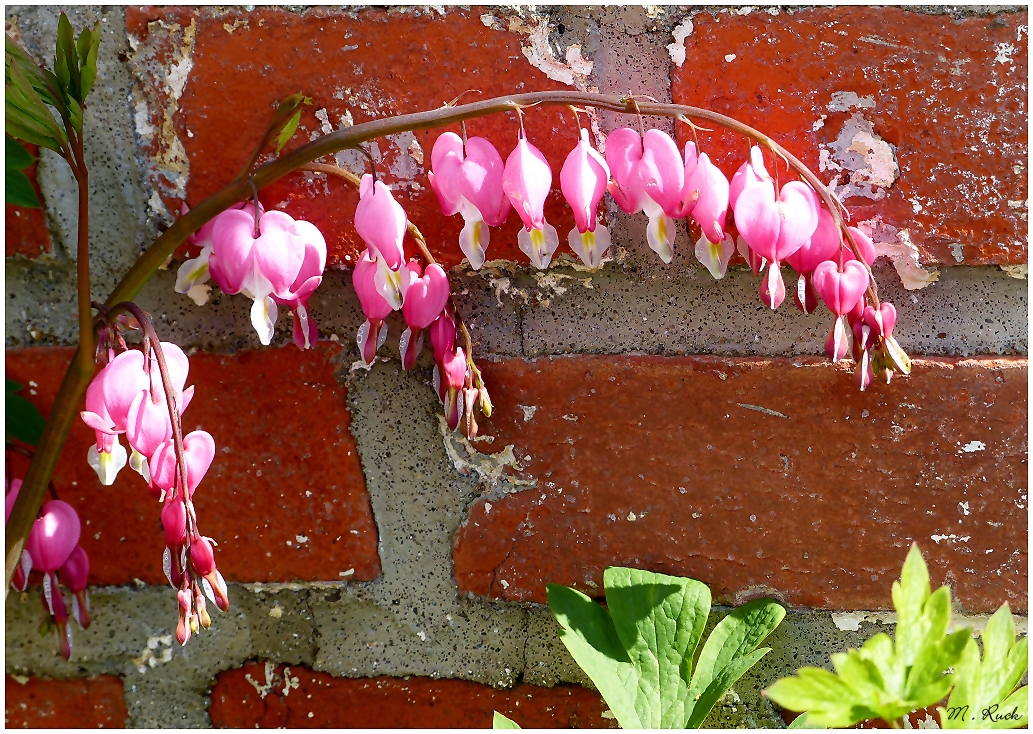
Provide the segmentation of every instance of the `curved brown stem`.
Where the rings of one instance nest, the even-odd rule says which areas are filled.
[[[262,189],[285,175],[321,158],[376,138],[411,131],[435,128],[486,115],[509,112],[534,105],[591,107],[624,113],[694,119],[716,124],[755,140],[784,155],[794,170],[818,192],[860,262],[865,263],[856,244],[846,228],[836,199],[828,188],[794,156],[764,134],[733,118],[698,107],[635,101],[631,95],[606,95],[584,92],[548,91],[504,96],[471,103],[370,121],[335,131],[303,145],[255,169],[252,177],[257,188]],[[83,349],[82,341],[72,364],[66,373],[7,527],[6,564],[7,588],[19,560],[23,544],[39,506],[93,372],[92,349]],[[152,244],[126,273],[109,295],[106,304],[110,305],[133,300],[156,271],[186,238],[219,213],[246,198],[249,191],[250,167],[259,155],[259,150],[232,182],[181,217]],[[873,284],[867,293],[877,307],[877,294]],[[86,346],[92,345],[92,332],[88,333]]]

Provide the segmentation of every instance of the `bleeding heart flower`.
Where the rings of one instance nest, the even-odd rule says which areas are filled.
[[[465,383],[467,368],[467,360],[464,350],[459,347],[446,354],[440,364],[435,367],[434,377],[437,390],[444,404],[447,423],[450,430],[455,430],[458,426],[464,410],[463,388]]]
[[[780,262],[772,262],[767,272],[761,280],[760,293],[762,302],[769,306],[773,310],[778,308],[784,300],[786,292],[781,272]]]
[[[580,141],[566,158],[560,174],[561,189],[573,212],[576,226],[568,235],[568,245],[590,269],[599,269],[603,257],[610,245],[610,234],[606,227],[597,223],[596,211],[608,184],[609,170],[605,160],[589,143],[587,129],[580,128]]]
[[[813,275],[813,283],[819,295],[834,314],[841,316],[852,310],[863,297],[869,284],[869,275],[864,265],[854,260],[844,262],[843,271],[839,270],[835,262],[825,261],[817,266]]]
[[[62,566],[78,543],[80,535],[80,522],[76,511],[68,504],[59,500],[51,500],[43,505],[40,516],[33,525],[25,544],[25,548],[31,556],[33,567],[45,573],[54,572]]]
[[[475,271],[483,265],[490,236],[488,226],[499,226],[507,219],[511,204],[503,189],[504,164],[500,155],[490,142],[480,137],[469,138],[464,148],[462,139],[450,131],[439,136],[432,151],[432,170],[428,176],[446,217],[461,212],[465,222],[460,238],[460,246]]]
[[[370,251],[366,251],[357,263],[353,273],[353,284],[366,320],[359,329],[357,339],[361,357],[367,366],[372,364],[377,352],[387,338],[387,329],[383,321],[393,310],[392,305],[383,297],[376,284],[377,263],[373,258]]]
[[[415,363],[423,344],[423,330],[430,326],[441,314],[449,298],[449,286],[446,274],[440,266],[435,263],[429,265],[421,277],[417,272],[406,288],[402,310],[408,327],[401,337],[400,350],[402,357],[403,369],[410,369]]]
[[[805,313],[812,313],[817,306],[817,296],[810,277],[814,270],[821,262],[834,259],[839,254],[841,243],[839,231],[830,213],[824,209],[820,209],[817,227],[807,242],[785,260],[798,272],[798,281],[794,300],[798,308]]]
[[[375,282],[377,289],[394,310],[400,309],[402,302],[401,281],[402,275],[400,271],[404,263],[403,242],[408,223],[405,211],[394,198],[389,188],[381,181],[374,181],[370,174],[365,174],[360,181],[360,200],[355,212],[355,225],[357,231],[367,245],[372,258],[377,264]]]
[[[503,190],[524,223],[524,227],[518,234],[518,246],[538,269],[547,269],[559,244],[558,235],[554,227],[545,221],[543,212],[545,200],[551,188],[552,174],[550,166],[542,153],[521,135],[516,147],[507,160],[503,177]]]
[[[686,179],[681,201],[689,203],[692,217],[700,226],[707,239],[713,243],[721,243],[725,236],[724,230],[729,202],[729,182],[722,172],[710,161],[706,153],[700,154],[691,174]],[[686,146],[686,161],[695,152],[693,144],[689,142]]]
[[[182,294],[190,294],[191,289],[208,281],[210,276],[214,277],[217,284],[222,288],[220,277],[215,277],[211,270],[210,256],[213,250],[213,240],[212,236],[216,222],[223,213],[220,213],[204,224],[200,229],[188,236],[187,241],[193,245],[202,247],[198,257],[184,261],[178,270],[175,291]],[[254,209],[254,204],[245,201],[232,206],[229,210],[246,210],[249,206],[253,217]],[[189,208],[184,202],[181,207],[181,216],[185,216],[189,212]],[[259,205],[259,213],[265,210]]]
[[[201,430],[188,433],[183,439],[183,460],[186,466],[186,476],[188,497],[191,497],[212,463],[215,455],[215,442],[210,434]],[[179,486],[174,441],[170,439],[165,441],[156,448],[150,460],[150,472],[152,481],[155,486],[167,491]]]
[[[273,294],[274,302],[291,308],[293,319],[293,335],[296,345],[302,349],[308,349],[318,341],[318,333],[315,322],[308,311],[308,302],[315,289],[320,285],[327,258],[327,248],[324,237],[315,226],[308,222],[298,220],[296,224],[296,233],[305,245],[305,254],[301,267],[290,288],[290,298],[282,298]]]
[[[218,607],[221,611],[227,611],[229,607],[228,591],[226,583],[216,566],[211,539],[204,537],[195,537],[191,539],[190,552],[190,560],[195,572],[204,579],[206,593]]]
[[[754,145],[750,151],[750,160],[743,163],[731,179],[729,190],[729,205],[734,208],[738,197],[747,185],[767,181],[773,184],[773,180],[766,170],[760,146]]]
[[[455,322],[448,305],[438,318],[431,324],[430,331],[435,360],[439,364],[444,361],[445,355],[453,351],[457,331]]]
[[[864,261],[869,267],[873,264],[877,256],[876,250],[873,242],[864,232],[857,228],[848,226],[848,230],[851,234],[861,254]],[[844,255],[844,260],[857,260],[849,244],[845,244]]]
[[[707,235],[703,234],[697,241],[695,247],[695,254],[698,261],[706,267],[715,279],[721,279],[725,275],[729,261],[735,249],[730,235],[724,235],[723,239],[717,242],[712,242]]]
[[[819,199],[814,191],[803,182],[792,181],[783,185],[777,201],[775,197],[774,186],[770,181],[758,180],[745,186],[736,199],[734,210],[736,227],[750,248],[769,261],[781,262],[801,248],[810,238],[818,224]]]
[[[72,605],[74,618],[81,628],[85,629],[89,627],[91,622],[87,589],[89,569],[89,559],[84,549],[80,546],[76,545],[65,562],[58,571],[59,577],[63,579],[73,593]]]

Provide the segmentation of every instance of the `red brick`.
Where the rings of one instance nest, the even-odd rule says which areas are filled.
[[[292,346],[223,356],[199,353],[191,357],[189,384],[195,385],[195,397],[184,416],[184,430],[205,429],[213,435],[217,446],[216,459],[194,497],[201,530],[218,541],[217,562],[228,581],[247,582],[370,580],[379,576],[378,539],[346,405],[346,390],[334,380],[332,358],[338,347],[323,346],[305,353]],[[126,466],[112,487],[103,488],[85,458],[95,434],[80,421],[75,422],[53,480],[61,498],[76,507],[83,523],[81,543],[91,559],[91,584],[124,584],[138,578],[149,583],[166,583],[160,562],[164,545],[159,521],[160,505],[149,497],[144,481]],[[7,375],[26,385],[36,382],[34,401],[46,415],[72,353],[68,348],[35,348],[6,351]]]
[[[10,728],[46,728],[56,730],[74,728],[125,728],[128,714],[123,695],[123,681],[119,677],[107,675],[63,680],[47,680],[33,677],[23,684],[6,674],[5,679],[5,727]]]
[[[676,102],[706,107],[738,118],[772,136],[818,173],[819,145],[834,141],[853,112],[859,112],[873,124],[875,133],[895,147],[901,175],[881,202],[855,196],[846,201],[856,221],[878,216],[897,229],[907,228],[925,261],[956,265],[952,243],[961,243],[965,264],[1014,264],[1027,262],[1026,208],[1008,204],[1027,200],[1027,33],[1028,13],[1021,12],[960,19],[893,8],[855,6],[770,13],[695,15],[683,67],[672,67],[672,95]],[[746,147],[741,135],[700,133],[700,141],[728,175],[743,161]],[[874,98],[874,108],[829,113],[827,107],[836,91]],[[690,134],[680,125],[683,144]],[[834,172],[818,174],[826,183]]]
[[[264,665],[252,662],[241,669],[225,671],[219,675],[211,695],[210,715],[213,725],[220,728],[286,727],[291,728],[491,728],[493,710],[498,710],[526,728],[609,728],[611,721],[600,716],[607,708],[598,693],[576,686],[557,686],[551,689],[523,684],[508,690],[497,690],[489,686],[460,680],[417,677],[338,678],[298,666],[276,667],[271,680],[267,678]],[[272,683],[272,688],[263,699],[247,677],[259,684]],[[290,677],[291,687],[286,695],[285,677]]]
[[[529,65],[521,51],[522,34],[489,29],[479,20],[483,10],[450,7],[444,15],[431,10],[402,12],[374,9],[351,12],[314,8],[302,13],[262,7],[255,10],[127,8],[127,30],[138,45],[137,61],[149,70],[145,79],[154,128],[160,131],[170,103],[165,85],[151,74],[154,67],[166,68],[177,60],[183,28],[195,27],[191,72],[174,118],[175,130],[189,158],[188,203],[194,205],[229,182],[244,163],[272,115],[274,102],[300,90],[313,99],[288,150],[307,141],[321,130],[314,112],[325,108],[335,130],[347,110],[358,123],[391,115],[438,108],[466,90],[481,90],[463,97],[465,102],[519,91],[565,88]],[[317,224],[328,241],[330,265],[353,262],[365,247],[352,226],[357,194],[349,185],[336,180],[309,184],[299,172],[264,190],[262,201]],[[444,218],[426,177],[433,141],[446,129],[414,133],[425,155],[416,179],[421,189],[407,188],[395,194],[413,222],[427,235],[434,256],[450,267],[464,258],[458,246],[461,217]],[[560,195],[558,173],[566,154],[578,141],[573,114],[565,108],[534,109],[524,114],[529,139],[547,155],[554,169],[554,188],[546,209],[546,217],[564,237],[574,222]],[[505,158],[516,144],[518,127],[515,113],[469,122],[469,134],[489,137]],[[492,232],[489,257],[528,262],[515,244],[520,219],[513,213],[506,224]],[[389,184],[398,181],[391,168],[402,161],[402,152],[392,142],[377,142],[384,157],[377,171]],[[151,179],[170,207],[178,212],[179,202],[157,165]],[[172,145],[158,135],[148,151],[156,159],[166,156]],[[416,254],[411,240],[406,249]]]
[[[52,244],[49,232],[46,226],[44,210],[21,207],[5,203],[5,257],[20,255],[29,258],[34,258],[44,253],[52,253]],[[36,179],[37,161],[24,171],[29,178],[40,202],[45,202]],[[39,155],[38,146],[27,144],[23,145],[34,157]]]
[[[482,366],[496,409],[482,427],[497,452],[512,443],[522,479],[538,479],[535,487],[500,498],[476,501],[454,540],[455,576],[461,591],[508,600],[544,602],[546,582],[562,583],[601,595],[603,569],[613,564],[696,578],[709,584],[717,602],[730,603],[769,593],[793,605],[829,609],[891,609],[890,588],[914,539],[924,552],[935,584],[950,583],[962,609],[986,614],[1006,600],[1018,614],[1027,609],[1027,363],[1024,358],[916,360],[912,376],[860,393],[846,370],[813,358],[776,359],[674,358],[622,356],[513,360]],[[526,422],[524,407],[536,407]]]

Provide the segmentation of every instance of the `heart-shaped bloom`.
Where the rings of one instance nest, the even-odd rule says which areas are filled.
[[[221,611],[227,611],[229,607],[228,592],[226,582],[216,566],[211,539],[199,536],[191,538],[190,553],[190,561],[196,573],[204,579],[206,592]]]
[[[610,236],[607,228],[598,224],[596,212],[608,185],[609,169],[605,160],[589,143],[587,129],[580,128],[580,141],[566,158],[560,173],[561,189],[573,213],[576,226],[568,235],[568,245],[590,269],[599,269],[603,256],[610,247]]]
[[[525,226],[518,234],[518,245],[538,269],[547,269],[559,242],[556,230],[545,221],[543,209],[546,198],[551,188],[552,174],[550,166],[542,153],[521,136],[516,147],[507,160],[503,177],[503,189]]]
[[[734,209],[738,197],[747,185],[765,181],[773,183],[773,179],[767,171],[764,163],[762,149],[755,144],[750,151],[750,160],[741,165],[730,181],[729,192],[729,205]]]
[[[315,321],[308,311],[308,302],[315,289],[320,285],[327,258],[327,248],[325,240],[318,228],[308,222],[300,220],[296,222],[296,230],[305,247],[305,252],[302,264],[290,288],[290,297],[282,298],[274,294],[273,299],[276,303],[287,306],[291,309],[293,318],[293,337],[297,346],[302,349],[308,349],[319,340]]]
[[[297,222],[286,213],[274,210],[261,215],[258,225],[259,232],[256,238],[253,216],[244,210],[229,210],[220,215],[213,230],[213,256],[223,281],[224,292],[231,294],[242,292],[255,301],[251,311],[251,320],[263,345],[270,344],[277,316],[277,304],[272,298],[291,299],[291,289],[305,260],[306,250],[303,231],[310,234],[307,229],[299,230]]]
[[[673,219],[682,208],[682,192],[685,182],[685,167],[676,145],[669,135],[659,130],[647,130],[643,136],[628,127],[612,131],[607,138],[606,157],[613,179],[608,189],[620,207],[630,215],[643,210],[648,216],[647,239],[649,246],[668,264],[673,257],[673,245],[676,233]]]
[[[799,275],[794,300],[798,308],[805,313],[812,313],[817,306],[817,295],[810,278],[814,270],[821,262],[834,259],[840,251],[840,234],[831,215],[826,209],[822,208],[819,212],[818,224],[814,232],[806,243],[785,260]]]
[[[358,261],[353,272],[353,285],[367,320],[359,328],[357,339],[361,357],[366,365],[371,365],[379,349],[387,339],[387,329],[383,321],[393,310],[392,305],[386,300],[377,287],[376,277],[378,264],[368,249]]]
[[[43,505],[40,516],[33,525],[25,544],[25,548],[32,560],[32,567],[45,573],[54,572],[62,566],[78,543],[80,535],[80,522],[76,511],[68,504],[59,500],[51,500]]]
[[[87,589],[89,569],[89,561],[85,550],[77,544],[65,562],[58,571],[58,575],[68,586],[73,593],[72,602],[72,616],[82,629],[88,628],[91,622]]]
[[[183,460],[186,466],[186,476],[188,496],[192,496],[197,487],[210,467],[215,455],[215,442],[210,434],[201,429],[187,434],[183,439]],[[177,467],[174,441],[170,439],[163,442],[154,452],[150,461],[151,480],[155,486],[167,491],[180,485]]]
[[[366,244],[377,265],[376,276],[376,286],[380,293],[391,305],[394,310],[401,308],[402,300],[400,271],[404,263],[403,242],[408,223],[405,211],[394,198],[390,189],[381,181],[375,181],[370,174],[365,174],[360,181],[360,199],[355,212],[355,226],[358,233]]]
[[[504,162],[498,152],[490,142],[481,137],[470,138],[464,147],[462,139],[454,133],[447,132],[438,137],[432,150],[432,171],[427,175],[446,216],[462,213],[465,224],[460,236],[460,247],[475,270],[483,266],[490,237],[488,226],[500,226],[508,216],[511,204],[503,189]]]
[[[403,369],[410,369],[415,363],[423,345],[423,330],[429,327],[441,314],[449,298],[449,284],[444,270],[435,263],[430,264],[422,275],[419,275],[419,265],[411,262],[416,268],[406,287],[402,311],[408,327],[400,338],[400,351],[402,358]]]
[[[454,347],[457,330],[454,319],[450,311],[450,307],[446,307],[438,318],[431,324],[430,331],[433,350],[436,363],[442,363],[446,354],[450,353]]]
[[[836,262],[828,261],[820,263],[816,268],[813,275],[813,282],[816,290],[831,311],[838,316],[843,316],[852,310],[864,296],[869,284],[869,275],[864,265],[854,260],[844,262],[843,271],[839,270]]]
[[[690,172],[690,164],[695,155],[695,145],[690,141],[685,148],[686,178],[682,195],[682,204],[678,212],[681,217],[690,214],[700,227],[708,240],[713,243],[720,243],[725,237],[724,230],[729,202],[729,182],[722,172],[712,163],[706,153],[699,154]]]
[[[187,240],[190,244],[201,247],[200,253],[196,258],[185,260],[178,270],[175,288],[176,292],[190,295],[191,289],[207,282],[212,274],[210,268],[210,256],[213,250],[213,241],[212,236],[216,222],[222,213],[211,219],[195,232],[188,236]],[[254,209],[254,204],[246,201],[231,206],[229,210],[244,210],[250,207],[253,217]],[[185,216],[190,209],[184,202],[181,207],[181,216]],[[265,211],[259,203],[259,213]],[[220,279],[216,277],[216,283],[221,286]]]
[[[737,198],[734,207],[735,224],[738,230],[751,249],[769,261],[781,262],[801,248],[810,239],[818,224],[819,201],[816,192],[803,182],[792,181],[783,185],[776,201],[773,182],[760,180],[747,184]]]

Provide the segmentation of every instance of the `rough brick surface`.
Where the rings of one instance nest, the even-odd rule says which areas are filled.
[[[546,582],[564,583],[599,595],[605,566],[626,565],[701,579],[711,586],[716,600],[727,604],[769,593],[793,605],[831,609],[890,609],[890,589],[912,540],[920,543],[936,584],[950,583],[962,608],[986,614],[1007,600],[1016,613],[1027,608],[1027,371],[1025,359],[917,361],[912,376],[860,393],[847,372],[819,360],[623,357],[579,357],[484,364],[496,411],[481,429],[495,441],[479,449],[497,451],[512,443],[522,479],[535,479],[537,485],[507,496],[477,499],[455,541],[455,574],[460,590],[495,598],[544,602]]]
[[[18,255],[33,258],[52,251],[52,244],[49,232],[46,226],[44,210],[40,208],[35,209],[5,204],[5,256],[10,257]],[[32,183],[40,202],[44,203],[44,199],[36,179],[36,171],[39,161],[34,161],[30,167],[24,171]],[[34,157],[39,155],[38,147],[30,144],[23,145]]]
[[[376,531],[347,411],[345,389],[334,380],[331,359],[337,348],[329,346],[304,353],[292,346],[224,356],[197,354],[192,357],[188,384],[195,385],[195,397],[184,416],[185,431],[202,428],[214,435],[217,457],[195,496],[201,531],[218,541],[217,561],[227,580],[244,582],[372,580],[380,573]],[[164,545],[159,520],[160,505],[149,497],[142,479],[126,466],[112,487],[103,488],[85,460],[94,432],[76,420],[53,480],[61,498],[76,507],[84,524],[81,541],[91,560],[91,584],[123,584],[138,578],[149,583],[166,583],[160,563]],[[46,415],[73,351],[63,348],[38,348],[6,351],[7,374],[36,392],[31,397]]]
[[[901,247],[905,229],[925,261],[949,264],[1015,264],[1027,261],[1027,12],[955,19],[948,15],[918,13],[897,8],[806,8],[795,12],[695,14],[684,66],[672,66],[672,95],[675,102],[707,107],[743,120],[780,141],[823,179],[843,186],[852,178],[857,185],[840,190],[856,221],[882,220],[876,237]],[[700,141],[729,175],[746,156],[743,137],[728,133],[700,133]],[[879,161],[887,151],[884,142],[893,147],[900,178],[887,188],[889,165]],[[683,142],[692,137],[686,126],[679,126]],[[886,183],[871,187],[872,174]]]
[[[509,690],[498,690],[485,685],[458,680],[437,680],[421,677],[338,678],[298,666],[282,667],[253,663],[220,674],[212,691],[210,712],[213,725],[222,728],[284,727],[293,728],[491,728],[493,710],[498,710],[526,728],[609,728],[611,720],[601,717],[606,707],[598,693],[576,686],[559,685],[551,689],[523,684]],[[256,684],[268,692],[263,696],[256,688]]]
[[[23,683],[9,675],[5,675],[5,728],[46,728],[54,730],[77,728],[124,728],[128,715],[123,696],[123,682],[119,677],[107,675],[63,680],[53,680],[30,678]]]
[[[276,101],[300,90],[313,98],[289,149],[340,126],[347,115],[356,123],[391,115],[438,108],[465,90],[478,89],[484,97],[531,90],[565,88],[531,67],[521,53],[521,33],[486,28],[477,10],[364,10],[356,13],[316,8],[300,13],[271,8],[237,10],[129,8],[126,27],[140,47],[135,60],[147,93],[153,135],[145,136],[145,148],[155,161],[151,179],[169,207],[178,212],[183,174],[190,171],[185,198],[192,205],[223,187],[247,160]],[[458,245],[461,217],[444,218],[426,177],[433,142],[444,129],[399,135],[369,144],[380,173],[414,222],[427,234],[431,250],[447,267],[463,258]],[[266,189],[261,196],[266,204],[317,224],[328,241],[330,265],[353,262],[365,247],[352,226],[357,193],[343,181],[306,181],[311,175],[297,173]],[[528,136],[551,160],[556,175],[546,217],[564,236],[574,223],[559,193],[558,170],[565,156],[578,140],[572,112],[563,108],[533,110],[525,116]],[[489,137],[505,158],[516,144],[518,128],[515,113],[469,122],[468,134]],[[520,220],[514,212],[505,226],[492,231],[489,257],[528,262],[515,243]],[[175,101],[165,75],[184,59],[189,60],[187,83]],[[364,158],[354,151],[338,155],[340,162],[358,173],[369,168]],[[327,122],[321,123],[314,112],[325,111]]]

